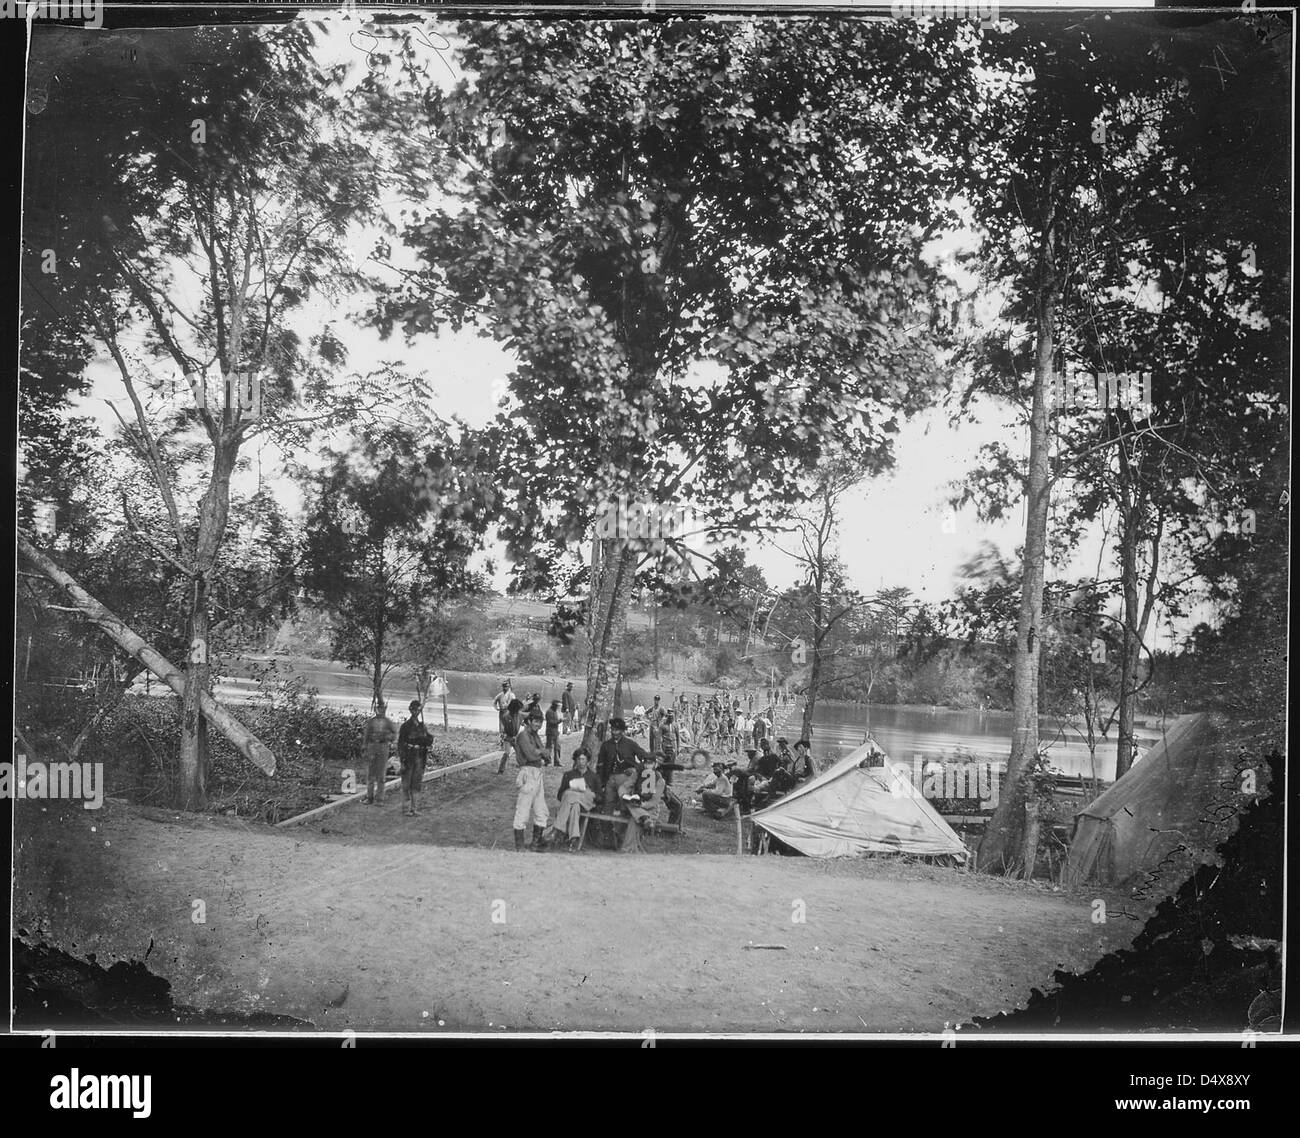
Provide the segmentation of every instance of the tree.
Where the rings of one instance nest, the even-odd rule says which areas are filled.
[[[384,678],[399,663],[422,663],[421,642],[424,615],[449,600],[483,591],[483,582],[468,569],[468,559],[477,547],[486,516],[481,508],[471,519],[465,487],[436,482],[432,472],[447,470],[446,454],[454,445],[437,423],[384,425],[360,430],[317,479],[317,498],[307,520],[302,580],[310,598],[331,613],[331,654],[353,667],[366,667],[372,678],[372,707],[382,702]],[[424,445],[432,451],[425,465],[413,465],[408,458]],[[435,638],[429,642],[430,656],[439,643]],[[433,636],[436,618],[428,631]]]
[[[853,464],[847,459],[831,463],[818,475],[809,506],[795,511],[793,518],[794,548],[784,551],[798,563],[803,580],[785,595],[783,609],[794,626],[807,631],[806,636],[792,638],[791,658],[796,665],[808,664],[801,737],[811,739],[816,705],[823,683],[827,660],[832,656],[831,635],[845,630],[844,622],[861,606],[865,598],[846,586],[843,567],[834,551],[840,499],[860,479]]]
[[[1038,749],[1039,669],[1044,627],[1043,604],[1052,480],[1050,416],[1063,319],[1086,309],[1087,269],[1096,233],[1126,226],[1140,206],[1131,183],[1141,182],[1152,151],[1146,133],[1177,85],[1178,74],[1152,52],[1139,52],[1113,28],[1082,20],[1066,29],[1046,28],[1029,15],[1006,34],[980,42],[1001,78],[988,125],[995,133],[977,140],[983,149],[966,168],[965,189],[984,234],[980,254],[990,280],[1000,282],[1010,297],[1005,316],[1028,333],[1033,362],[1028,394],[1029,453],[1023,478],[1026,526],[1014,661],[1013,740],[1005,788],[980,847],[980,864],[991,871],[1018,869],[1031,874],[1035,858],[1032,780]],[[1022,357],[986,338],[976,362],[977,383],[1021,398]]]
[[[494,467],[505,474],[503,531],[521,588],[586,593],[591,648],[585,721],[589,735],[608,710],[617,682],[629,598],[658,538],[675,561],[690,560],[679,532],[592,537],[619,499],[651,519],[692,510],[700,526],[751,532],[800,495],[799,479],[834,442],[850,442],[877,467],[887,462],[898,414],[925,402],[934,349],[906,319],[926,304],[928,271],[918,249],[946,218],[935,169],[914,159],[935,132],[959,129],[958,94],[971,83],[958,46],[928,38],[912,25],[829,21],[576,23],[461,23],[462,63],[474,75],[441,100],[423,102],[401,127],[451,147],[458,162],[446,205],[421,210],[403,236],[421,262],[376,308],[381,328],[415,332],[474,324],[504,343],[519,361],[510,379],[512,415],[499,419]],[[555,552],[594,539],[591,571],[559,584],[547,577]],[[926,116],[906,113],[924,100]]]
[[[110,404],[156,495],[156,523],[135,513],[124,497],[125,520],[137,542],[174,568],[186,584],[178,605],[186,624],[178,805],[195,810],[205,805],[207,758],[203,703],[210,686],[210,600],[230,522],[230,483],[244,445],[260,434],[290,448],[306,440],[306,427],[358,412],[365,381],[340,393],[329,382],[342,353],[327,329],[304,342],[289,317],[309,297],[325,296],[358,283],[343,242],[348,223],[370,211],[380,186],[376,161],[359,142],[339,98],[311,58],[311,30],[298,24],[274,29],[172,29],[151,36],[145,67],[112,36],[50,31],[37,42],[44,62],[82,55],[28,135],[28,199],[39,204],[23,237],[30,279],[43,269],[41,298],[64,319],[78,321],[117,372],[128,406]],[[299,394],[308,396],[318,413],[298,415],[292,410]],[[149,390],[172,398],[157,414],[147,408]],[[244,113],[246,107],[271,105],[274,113]]]
[[[1053,493],[1068,503],[1058,523],[1068,538],[1108,507],[1114,512],[1118,605],[1117,773],[1122,777],[1133,757],[1133,717],[1142,678],[1139,660],[1157,603],[1176,618],[1194,573],[1163,572],[1169,539],[1184,545],[1203,529],[1208,486],[1252,484],[1258,466],[1237,457],[1255,451],[1249,440],[1276,436],[1278,329],[1286,322],[1273,273],[1255,274],[1254,242],[1283,222],[1276,150],[1284,133],[1273,107],[1285,82],[1276,58],[1239,23],[1215,29],[1214,59],[1223,58],[1244,103],[1221,99],[1225,72],[1201,66],[1208,38],[1174,18],[1139,16],[1109,25],[1073,25],[1068,35],[1023,21],[1027,40],[999,41],[1023,79],[1025,120],[1016,137],[1040,141],[998,159],[1010,175],[1006,185],[981,173],[1001,194],[975,196],[1022,227],[1047,216],[1023,167],[1035,148],[1051,157],[1049,172],[1064,170],[1065,243],[1052,256],[1062,288],[1055,292],[1050,367],[1058,396],[1062,370],[1148,376],[1151,407],[1129,397],[1082,411],[1049,400],[1049,419],[1037,405],[1046,361],[1042,322],[1037,325],[1023,603],[1030,619],[1022,622],[1017,659],[1018,731],[1030,727],[1025,713],[1035,690],[1024,628],[1042,628],[1036,568]],[[985,866],[1032,862],[1032,852],[1012,853],[1028,745],[1019,743],[1011,761],[1012,783],[980,854]],[[1221,381],[1225,370],[1252,376],[1264,400]],[[1004,350],[984,357],[994,370],[1017,369],[1015,357]],[[993,448],[986,471],[1010,470],[1004,448]],[[1022,281],[1011,288],[1015,296],[1039,295]],[[1262,183],[1262,195],[1251,195],[1241,179],[1254,184]]]

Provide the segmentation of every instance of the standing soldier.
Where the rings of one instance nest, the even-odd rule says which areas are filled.
[[[573,693],[573,685],[570,681],[562,694],[561,704],[566,732],[570,732],[576,729],[576,698]]]
[[[668,763],[675,763],[677,753],[680,748],[680,736],[679,729],[674,712],[670,711],[665,714],[660,731],[660,743],[659,752]]]
[[[428,752],[432,739],[422,720],[422,704],[418,699],[411,701],[409,708],[410,716],[402,725],[398,733],[397,747],[402,769],[402,786],[406,805],[403,813],[410,816],[419,815],[418,796],[421,789]]]
[[[493,706],[498,712],[499,718],[504,724],[504,718],[510,703],[516,698],[512,690],[511,681],[507,679],[501,683],[501,691],[493,698]]]
[[[526,826],[531,815],[533,830],[533,842],[527,847],[536,852],[545,852],[543,833],[549,819],[545,797],[542,767],[545,761],[545,753],[539,731],[544,714],[539,710],[530,711],[525,728],[519,732],[514,744],[520,769],[515,782],[518,792],[513,826],[516,851],[525,850]]]
[[[375,705],[375,714],[366,722],[363,732],[363,752],[367,761],[368,774],[366,803],[371,804],[377,803],[382,806],[384,800],[387,763],[391,746],[397,736],[397,730],[386,716],[386,702],[379,698]]]
[[[651,754],[656,753],[660,746],[660,739],[661,727],[665,712],[659,695],[654,695],[653,703],[647,714],[649,726],[649,750]]]
[[[558,768],[560,764],[560,731],[561,719],[559,701],[553,700],[545,714],[546,734],[546,749],[552,762]]]
[[[498,766],[497,775],[504,773],[509,757],[516,749],[515,745],[517,737],[521,730],[521,717],[523,709],[522,702],[515,697],[501,714],[501,727],[500,736],[502,748],[502,755]]]

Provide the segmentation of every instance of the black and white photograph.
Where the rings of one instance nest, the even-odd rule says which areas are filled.
[[[12,178],[20,183],[12,761],[0,765],[0,797],[12,823],[10,1035],[269,1036],[367,1046],[388,1040],[927,1041],[938,1050],[988,1039],[1196,1038],[1248,1049],[1284,1038],[1294,12],[1251,2],[1228,8],[627,3],[558,8],[352,3],[153,8],[74,2],[4,5],[3,30],[27,41]],[[1162,1084],[1125,1090],[1190,1110],[1248,1110],[1250,1089]],[[49,1105],[89,1106],[74,1070]]]

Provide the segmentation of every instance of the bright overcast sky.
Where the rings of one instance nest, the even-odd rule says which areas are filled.
[[[855,487],[845,498],[840,530],[840,551],[853,584],[866,591],[905,585],[921,599],[935,601],[952,595],[959,567],[987,540],[1010,556],[1023,540],[1023,510],[1017,509],[1003,523],[981,524],[971,510],[948,516],[946,502],[953,483],[963,480],[981,446],[1000,438],[1023,456],[1028,435],[1011,410],[984,402],[978,421],[949,426],[945,411],[936,408],[903,425],[896,439],[896,467],[889,475]],[[468,330],[421,338],[408,348],[399,335],[386,342],[357,319],[369,300],[359,296],[351,314],[319,304],[306,306],[293,322],[306,332],[330,320],[349,351],[349,370],[366,372],[383,360],[398,360],[407,372],[424,375],[434,394],[436,413],[445,419],[456,415],[472,425],[483,425],[490,417],[511,361],[499,345]],[[359,31],[364,13],[312,13],[330,29],[319,50],[323,66],[347,61],[360,76],[373,41]],[[103,399],[123,397],[113,369],[107,362],[90,367],[94,388],[79,412],[93,414],[107,432],[115,427]],[[781,550],[754,541],[747,552],[773,585],[783,587],[794,583],[796,566]],[[1097,566],[1098,539],[1086,540],[1069,574],[1091,572]],[[368,258],[374,235],[359,231],[351,244],[359,262]],[[504,589],[510,574],[499,550],[493,550],[497,589]],[[274,480],[286,507],[297,507],[297,491],[284,479]],[[451,81],[451,69],[433,59],[432,76],[446,86]],[[409,267],[415,262],[397,242],[392,256]],[[263,473],[276,464],[276,455],[261,454]],[[238,489],[249,491],[257,474],[248,474]],[[372,264],[365,267],[385,276],[385,271]],[[454,51],[442,55],[455,66]],[[425,16],[426,27],[440,27]]]

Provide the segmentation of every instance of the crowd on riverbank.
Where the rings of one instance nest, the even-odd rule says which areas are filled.
[[[492,702],[499,718],[502,752],[496,773],[503,774],[512,755],[518,764],[516,808],[513,825],[516,849],[544,850],[553,841],[567,838],[571,850],[581,847],[583,817],[599,810],[601,821],[622,826],[621,850],[639,849],[641,831],[680,827],[684,805],[672,789],[672,775],[687,765],[678,761],[690,747],[689,766],[714,769],[704,791],[702,809],[716,818],[760,808],[814,774],[808,740],[800,740],[792,751],[787,738],[774,736],[777,725],[794,709],[789,693],[776,687],[765,690],[766,704],[754,710],[757,693],[680,696],[667,703],[657,694],[649,707],[635,706],[631,730],[623,716],[612,716],[598,733],[600,744],[596,755],[580,746],[560,785],[555,825],[551,826],[540,769],[560,763],[560,735],[578,729],[576,700],[572,683],[544,711],[538,692],[521,701],[506,679]],[[713,752],[747,755],[747,764],[713,758]],[[644,747],[632,736],[646,734],[648,746]],[[533,840],[525,846],[529,824]]]

